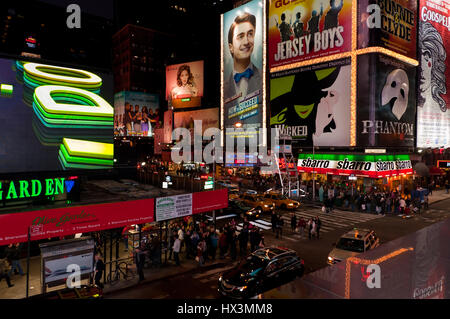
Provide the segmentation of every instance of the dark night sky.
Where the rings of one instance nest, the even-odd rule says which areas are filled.
[[[113,0],[39,0],[42,2],[48,3],[62,7],[66,7],[71,4],[78,4],[80,7],[82,12],[102,17],[109,19],[113,19],[113,8],[112,4]]]

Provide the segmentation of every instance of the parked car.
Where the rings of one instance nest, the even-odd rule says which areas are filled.
[[[250,207],[240,200],[231,200],[229,201],[229,205],[228,207],[224,209],[224,214],[228,214],[233,213],[243,218],[246,217],[250,220],[254,220],[260,217],[262,211],[256,208],[252,207]]]
[[[304,272],[304,262],[297,254],[294,250],[278,247],[270,247],[257,250],[251,254],[236,267],[223,273],[219,278],[218,287],[219,293],[223,296],[240,299],[249,298],[258,294],[286,283],[296,278],[296,276],[302,276]]]
[[[276,207],[283,209],[295,209],[299,207],[300,206],[300,202],[293,200],[290,199],[283,195],[279,193],[271,192],[267,193],[265,193],[263,197],[268,200],[272,202],[276,205]]]
[[[355,228],[342,236],[337,243],[333,244],[335,247],[329,254],[327,262],[332,265],[345,259],[352,257],[369,250],[377,247],[380,245],[380,241],[378,237],[373,230],[365,229],[359,229]]]
[[[268,212],[272,212],[275,208],[275,204],[265,199],[259,195],[245,194],[241,194],[240,199],[248,206],[253,207],[258,209],[265,213]]]

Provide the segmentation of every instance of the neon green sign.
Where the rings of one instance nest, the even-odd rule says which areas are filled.
[[[38,197],[42,195],[49,196],[53,196],[65,193],[65,178],[50,178],[43,181],[37,180],[30,180],[10,181],[9,184],[0,182],[0,200],[8,200]]]

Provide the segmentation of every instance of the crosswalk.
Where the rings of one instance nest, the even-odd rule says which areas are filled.
[[[319,216],[322,222],[321,229],[322,233],[330,232],[338,229],[351,227],[357,224],[384,217],[381,215],[343,211],[335,209],[332,213],[323,213],[319,208],[310,208],[312,209],[294,211],[298,221],[301,216],[306,222],[310,219]],[[269,215],[249,222],[253,225],[265,230],[272,229],[272,224]],[[289,214],[283,214],[282,218],[284,222],[284,228],[290,229],[291,215]],[[241,223],[237,225],[236,229],[239,234],[244,224]],[[288,237],[282,237],[284,238],[291,239]]]
[[[297,211],[294,212],[297,218],[298,223],[299,217],[303,218],[306,222],[310,219],[318,216],[322,223],[321,228],[321,232],[328,232],[333,231],[337,229],[348,227],[361,223],[376,219],[383,217],[382,215],[352,212],[347,211],[343,211],[335,209],[330,213],[323,213],[320,209],[316,208],[312,208],[307,210]],[[285,227],[290,228],[291,218],[291,214],[286,214],[282,216]],[[265,217],[263,220],[270,223],[270,217]]]

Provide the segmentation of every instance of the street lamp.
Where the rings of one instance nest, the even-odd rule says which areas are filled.
[[[313,197],[313,202],[315,202],[315,168],[313,165],[313,194],[312,199]],[[314,140],[313,138],[313,163],[314,161],[315,151]]]

